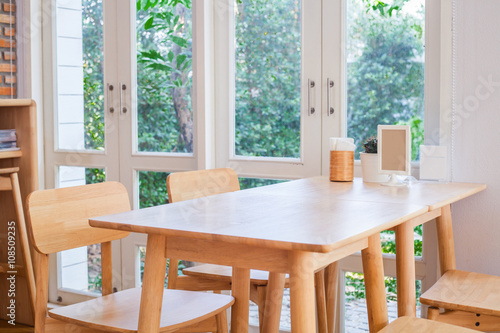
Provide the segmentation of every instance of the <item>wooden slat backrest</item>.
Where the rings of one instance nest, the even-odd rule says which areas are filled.
[[[28,224],[36,250],[44,254],[48,254],[93,244],[106,242],[126,237],[130,233],[121,231],[89,227],[88,218],[129,211],[130,205],[127,191],[123,185],[117,182],[106,182],[97,184],[49,190],[37,191],[30,194],[27,200]]]
[[[172,203],[187,200],[240,190],[238,177],[235,171],[230,168],[222,168],[218,169],[204,170],[173,173],[167,177],[167,190],[169,198],[169,202]]]

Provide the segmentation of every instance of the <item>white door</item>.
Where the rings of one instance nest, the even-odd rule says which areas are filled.
[[[157,6],[143,0],[141,10],[137,9],[141,2],[117,0],[58,0],[47,4],[46,10],[54,12],[45,34],[45,49],[46,69],[53,72],[53,77],[47,76],[46,86],[53,90],[51,98],[47,98],[46,109],[55,111],[47,114],[46,132],[50,133],[46,152],[47,170],[46,188],[81,185],[104,180],[118,180],[127,187],[134,209],[167,202],[165,181],[167,172],[191,170],[200,167],[197,156],[204,153],[203,136],[199,136],[197,113],[193,112],[194,107],[203,115],[204,100],[193,98],[196,85],[205,86],[198,81],[197,73],[203,73],[203,65],[193,72],[193,57],[203,49],[193,47],[193,14],[189,1],[182,1],[174,7],[162,6],[163,2],[158,2]],[[98,245],[61,253],[52,263],[51,302],[71,303],[89,297],[100,290],[100,250]],[[121,253],[121,248],[139,251],[135,244],[146,244],[143,235],[133,235],[123,242],[114,242],[113,255],[114,287],[118,290],[135,285],[135,269],[122,269],[122,258],[134,258],[133,254]]]

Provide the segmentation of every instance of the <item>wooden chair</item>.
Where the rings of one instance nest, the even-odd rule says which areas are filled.
[[[228,168],[171,173],[167,178],[167,190],[170,203],[216,195],[240,190],[239,180],[235,170]],[[184,269],[185,276],[177,276],[178,264],[178,259],[170,258],[168,288],[192,290],[231,290],[232,267],[209,264],[203,264]],[[281,301],[283,293],[283,285],[288,286],[288,278],[283,281],[274,281],[270,284],[268,272],[257,270],[250,270],[250,299],[259,306],[259,323],[260,331],[263,332],[264,317],[266,305],[266,296],[269,292],[276,297],[272,299],[280,305],[274,308],[281,309]],[[326,306],[324,280],[324,271],[318,271],[315,276],[317,300],[319,333],[326,333]],[[280,322],[280,313],[273,313],[267,322],[265,331],[278,331]],[[278,285],[280,290],[269,290],[268,285]],[[331,287],[329,295],[336,298]]]
[[[130,207],[128,195],[125,187],[116,181],[97,184],[33,192],[27,200],[29,230],[36,250],[36,288],[35,333],[50,332],[137,332],[141,289],[137,288],[112,293],[111,241],[128,236],[128,232],[89,227],[87,218],[129,211]],[[49,254],[101,242],[102,288],[102,296],[92,300],[52,310],[47,314]],[[175,290],[165,290],[163,300],[160,332],[206,332],[208,325],[210,331],[223,333],[227,332],[226,309],[235,302],[231,296]]]
[[[437,228],[440,264],[442,277],[420,297],[421,303],[429,306],[427,318],[481,331],[500,331],[500,277],[490,275],[461,271],[456,269],[452,223],[450,206],[442,208],[442,215],[437,218]],[[440,314],[440,308],[445,310]]]
[[[440,323],[424,319],[411,317],[400,317],[387,326],[383,329],[378,332],[381,333],[471,333],[475,331],[468,329],[442,323]]]
[[[500,331],[500,277],[476,273],[457,270],[449,270],[428,290],[420,297],[421,303],[429,306],[428,313],[428,319],[444,322],[481,331]],[[440,313],[439,308],[445,309],[445,313]]]

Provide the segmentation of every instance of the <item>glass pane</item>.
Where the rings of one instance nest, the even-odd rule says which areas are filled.
[[[418,159],[419,145],[423,143],[424,95],[424,33],[425,21],[424,0],[409,0],[399,9],[397,1],[385,1],[389,6],[375,8],[367,7],[368,2],[361,0],[347,0],[346,70],[347,74],[347,114],[348,136],[354,138],[357,148],[356,155],[357,159],[362,148],[362,142],[377,135],[377,125],[382,124],[388,125],[403,124],[411,126],[413,141],[412,145],[413,159]]]
[[[168,152],[193,153],[192,75],[192,35],[191,0],[174,1],[165,1],[137,1],[138,6],[142,6],[137,13],[137,106],[138,150],[144,152]]]
[[[345,272],[345,323],[344,321],[345,332],[368,332],[368,318],[366,306],[366,299],[364,281],[364,275],[359,273]],[[389,321],[394,321],[397,317],[397,291],[396,278],[390,277],[385,277],[385,284],[386,288],[388,312],[389,316]],[[420,317],[421,308],[419,300],[421,292],[421,281],[416,279],[417,317]]]
[[[91,149],[104,150],[104,102],[103,65],[103,21],[102,0],[63,1],[59,0],[56,4],[56,30],[57,60],[56,64],[57,78],[57,87],[56,92],[57,106],[58,148],[76,150]]]
[[[271,185],[289,181],[289,180],[268,179],[258,178],[239,178],[240,188],[242,190],[257,187]]]
[[[235,81],[235,155],[247,156],[284,157],[300,158],[301,56],[301,2],[294,0],[274,0],[270,1],[258,0],[237,0],[235,6],[235,62],[236,66]]]
[[[381,238],[382,249],[383,253],[390,254],[396,254],[395,232],[386,230],[381,232],[380,236]],[[414,253],[416,257],[421,257],[422,255],[423,225],[420,225],[414,228]]]
[[[95,292],[100,293],[102,289],[102,285],[100,248],[100,244],[95,244],[90,246],[78,248],[66,251],[60,252],[61,282],[61,287],[74,290]],[[60,166],[58,183],[60,188],[96,183],[105,181],[105,174],[104,169],[64,166]]]
[[[168,195],[166,185],[166,181],[168,174],[170,173],[166,172],[140,171],[138,172],[139,186],[139,208],[145,208],[160,205],[168,203]]]

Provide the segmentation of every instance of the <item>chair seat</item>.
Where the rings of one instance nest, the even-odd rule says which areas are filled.
[[[55,319],[97,330],[102,330],[112,332],[137,332],[141,292],[141,288],[134,288],[84,302],[59,308],[49,311],[49,316]],[[167,331],[198,323],[228,308],[235,302],[232,296],[207,293],[177,290],[164,290],[160,328],[160,332]]]
[[[400,317],[384,328],[378,333],[471,333],[476,331],[460,327],[419,318],[407,317]]]
[[[420,298],[421,303],[426,305],[454,310],[464,311],[487,315],[500,316],[500,277],[496,276],[456,270],[446,272],[429,290],[427,290]]]
[[[232,267],[228,266],[208,264],[203,264],[192,267],[183,269],[183,274],[196,277],[227,282],[231,283],[232,279]],[[250,278],[251,284],[260,285],[268,285],[269,272],[265,271],[251,269],[250,272]],[[287,273],[285,285],[288,285],[288,275]]]

